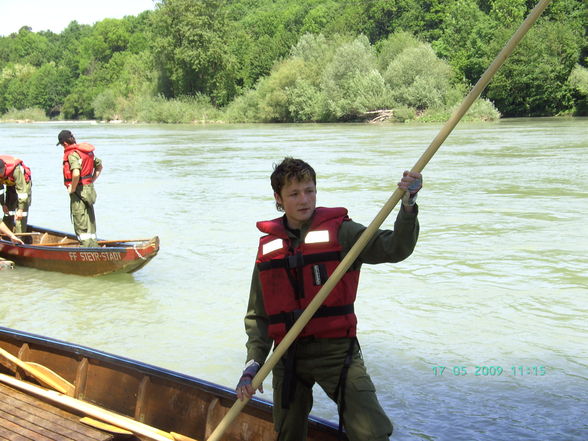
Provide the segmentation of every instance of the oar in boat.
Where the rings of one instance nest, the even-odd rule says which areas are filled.
[[[357,241],[304,311],[252,380],[252,388],[256,390],[284,354],[324,301],[328,295],[359,255],[384,221],[400,200],[405,192],[398,187]],[[462,103],[449,119],[411,170],[413,172],[421,172],[432,158],[441,145],[490,81],[498,69],[513,51],[517,45],[552,0],[540,0],[508,42],[464,99]],[[223,433],[234,420],[250,399],[237,400],[206,441],[219,441]]]
[[[52,402],[113,425],[143,436],[154,441],[197,441],[192,438],[173,432],[167,432],[148,425],[116,413],[111,412],[101,407],[92,404],[60,393],[52,390],[48,390],[5,374],[0,374],[0,382],[7,384],[40,398],[48,400]]]
[[[36,363],[23,361],[2,348],[0,348],[0,355],[19,367],[45,385],[53,388],[58,391],[67,395],[73,396],[75,390],[75,386],[47,367]]]

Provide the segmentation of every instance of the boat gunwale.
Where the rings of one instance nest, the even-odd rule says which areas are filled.
[[[41,244],[21,244],[15,243],[9,240],[0,238],[0,242],[6,243],[7,245],[27,249],[36,249],[41,248],[54,251],[68,250],[73,248],[77,251],[117,250],[125,249],[143,249],[155,245],[158,249],[159,241],[159,237],[156,235],[148,239],[136,241],[137,245],[104,246],[96,247],[84,247],[80,246],[61,248],[65,245],[58,245],[48,246]],[[50,234],[54,236],[63,237],[73,240],[77,240],[76,236],[73,234],[28,224],[27,232],[42,232]],[[98,239],[96,240],[100,241],[103,239]]]
[[[135,370],[139,373],[182,384],[200,388],[205,392],[209,393],[223,400],[227,400],[232,403],[237,399],[236,394],[233,389],[186,374],[132,359],[85,346],[28,332],[0,326],[0,335],[9,336],[17,341],[34,344],[70,354],[84,357],[106,363],[110,363],[118,367]],[[272,413],[272,403],[262,398],[252,397],[247,405],[253,407],[252,411],[259,410]],[[309,415],[308,420],[311,425],[325,426],[327,429],[338,430],[338,426],[332,422],[317,416]]]

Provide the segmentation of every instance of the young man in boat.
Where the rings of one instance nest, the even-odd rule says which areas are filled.
[[[63,166],[64,183],[70,196],[70,211],[75,233],[83,247],[97,247],[96,224],[94,206],[97,196],[93,183],[100,175],[103,167],[102,161],[94,155],[94,146],[88,143],[77,143],[71,131],[63,129],[58,135],[58,145],[62,145],[64,149]]]
[[[3,221],[5,225],[16,233],[25,233],[27,230],[28,211],[31,204],[32,196],[32,182],[30,169],[24,164],[22,160],[8,155],[0,155],[0,202],[3,212]]]
[[[312,407],[312,387],[317,382],[338,405],[340,421],[351,441],[387,441],[394,427],[377,400],[374,386],[365,368],[356,336],[356,318],[353,308],[361,265],[402,261],[411,254],[417,241],[419,230],[416,196],[422,185],[422,177],[419,173],[405,172],[397,186],[406,191],[393,230],[379,230],[332,291],[323,304],[273,370],[274,422],[279,441],[301,441],[306,439],[307,419]],[[302,160],[287,157],[275,168],[270,178],[277,209],[286,212],[284,216],[270,221],[258,222],[257,227],[262,232],[252,279],[245,325],[247,336],[247,362],[236,389],[239,399],[253,396],[252,379],[265,361],[273,345],[278,345],[288,331],[365,229],[363,225],[353,222],[347,215],[347,209],[316,207],[316,176],[312,167]]]

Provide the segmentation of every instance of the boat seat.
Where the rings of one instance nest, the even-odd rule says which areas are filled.
[[[42,234],[39,240],[39,244],[46,243],[46,240],[48,236],[48,235],[46,232]]]

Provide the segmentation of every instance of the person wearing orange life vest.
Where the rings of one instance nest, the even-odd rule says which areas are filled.
[[[30,169],[25,165],[21,159],[8,155],[0,155],[0,202],[3,212],[3,221],[6,226],[17,233],[25,233],[27,229],[28,212],[32,199],[32,182]]]
[[[94,146],[88,143],[77,143],[71,131],[63,129],[58,135],[58,144],[64,146],[63,167],[64,182],[70,197],[70,211],[75,233],[82,246],[89,247],[97,247],[96,226],[94,207],[97,195],[93,184],[102,172],[103,165],[101,160],[94,155]]]
[[[306,439],[308,416],[312,407],[312,387],[316,382],[338,406],[341,431],[344,427],[349,441],[388,441],[394,427],[378,401],[373,384],[366,370],[356,336],[356,317],[353,309],[362,263],[373,264],[402,261],[412,253],[417,242],[419,230],[416,196],[422,185],[422,174],[405,171],[398,185],[405,193],[393,230],[379,230],[344,275],[286,353],[273,369],[274,423],[278,441],[302,441]],[[248,338],[246,364],[235,391],[239,399],[250,398],[255,392],[251,383],[273,346],[278,344],[366,228],[348,218],[347,209],[316,207],[316,175],[311,166],[302,160],[288,157],[276,166],[270,178],[277,209],[286,213],[282,217],[256,224],[262,233],[252,278],[245,327]]]

